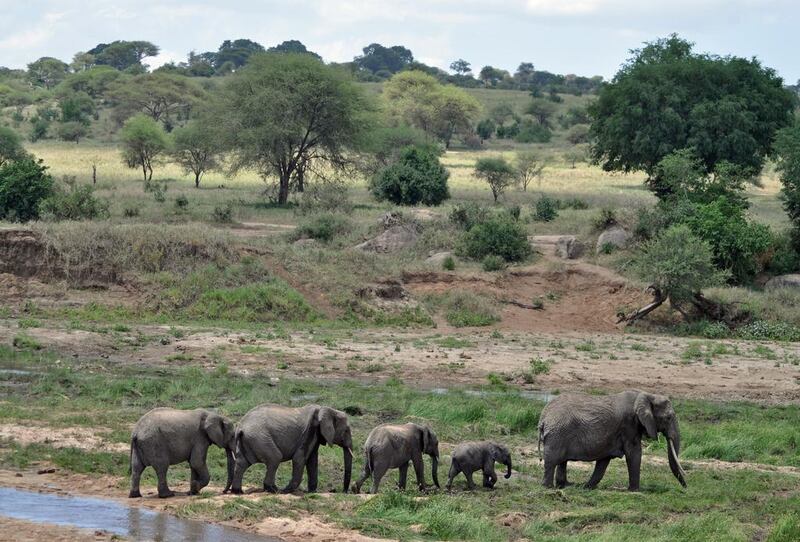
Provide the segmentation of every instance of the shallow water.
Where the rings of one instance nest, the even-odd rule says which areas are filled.
[[[518,395],[523,398],[548,403],[558,396],[547,391],[533,390],[523,390],[518,393]],[[504,394],[509,394],[512,392],[498,392],[478,390],[464,390],[464,394],[477,397],[485,397]],[[429,392],[438,395],[445,395],[452,391],[447,388],[433,388],[429,390]]]
[[[95,530],[102,530],[140,541],[241,542],[279,542],[278,539],[260,536],[236,529],[192,520],[181,519],[168,514],[126,505],[110,500],[39,493],[8,488],[0,488],[0,515],[16,519]]]

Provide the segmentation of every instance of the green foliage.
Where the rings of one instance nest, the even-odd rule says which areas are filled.
[[[495,203],[497,202],[499,196],[503,194],[507,187],[514,183],[515,175],[515,169],[502,157],[478,158],[475,165],[475,176],[483,180],[489,184]]]
[[[324,213],[313,217],[299,224],[295,234],[297,238],[307,238],[316,239],[325,242],[329,242],[338,236],[344,235],[350,231],[351,227],[350,220],[344,215],[332,213]]]
[[[474,226],[487,220],[490,215],[489,209],[479,204],[472,202],[454,204],[449,216],[449,220],[463,230],[469,230]]]
[[[768,266],[768,270],[772,273],[778,275],[796,272],[800,267],[800,256],[793,242],[793,236],[787,233],[774,236],[771,248],[772,254]]]
[[[782,80],[772,69],[763,67],[758,60],[727,56],[723,57],[694,53],[692,44],[673,34],[633,52],[633,56],[618,72],[612,82],[601,88],[598,99],[589,107],[592,120],[591,135],[595,142],[591,156],[609,171],[644,171],[651,177],[655,174],[656,166],[665,156],[679,149],[694,148],[705,173],[713,172],[719,162],[726,161],[753,172],[758,172],[769,152],[775,131],[791,123],[795,100],[791,92],[784,88]]]
[[[276,321],[312,321],[318,317],[317,313],[299,293],[280,279],[240,287],[215,289],[204,292],[195,303],[188,307],[185,312],[188,316],[203,319],[231,321],[265,322]]]
[[[65,178],[63,183],[56,184],[53,193],[42,201],[39,208],[41,216],[48,220],[91,220],[97,218],[104,218],[109,217],[108,202],[97,199],[94,195],[94,187],[88,184],[78,185],[73,178]]]
[[[44,87],[46,89],[51,89],[66,77],[68,70],[68,65],[62,61],[52,57],[42,57],[37,60],[28,64],[28,76],[31,82],[35,85]]]
[[[88,131],[86,127],[83,123],[75,121],[70,121],[68,122],[63,122],[58,124],[56,128],[56,136],[63,141],[78,143],[83,138],[87,135]]]
[[[137,114],[143,114],[162,124],[167,130],[171,129],[177,117],[186,117],[192,107],[204,101],[206,97],[205,92],[189,78],[173,74],[155,72],[157,73],[144,73],[129,79],[120,79],[112,83],[106,97],[114,104],[113,115],[116,121],[121,122]]]
[[[133,168],[141,167],[145,181],[152,180],[153,166],[160,157],[168,151],[170,144],[169,138],[161,126],[149,116],[139,114],[127,120],[120,132],[121,150],[124,161],[128,167]]]
[[[558,217],[558,201],[547,196],[542,196],[536,203],[533,215],[533,220],[543,222],[550,222],[554,220]]]
[[[495,132],[497,127],[492,119],[482,119],[476,126],[476,132],[481,139],[482,140],[486,140],[490,139]]]
[[[783,187],[781,195],[783,200],[783,205],[789,217],[795,232],[795,246],[800,250],[800,123],[796,123],[792,126],[782,129],[777,134],[775,142],[775,150],[778,158],[777,167]]]
[[[206,172],[219,168],[220,149],[212,134],[196,121],[192,121],[183,127],[177,128],[172,132],[173,143],[172,154],[173,160],[182,167],[185,173],[194,175],[195,186],[199,187],[201,176]]]
[[[14,129],[4,126],[0,126],[0,166],[4,166],[7,162],[24,158],[27,154],[24,149],[21,138]]]
[[[0,166],[0,218],[24,222],[39,218],[39,203],[52,193],[54,182],[51,176],[47,171],[47,167],[31,158],[23,158]]]
[[[665,295],[675,304],[687,301],[696,293],[701,292],[703,288],[723,284],[727,274],[716,269],[713,262],[713,253],[709,244],[695,236],[687,225],[677,225],[669,228],[655,239],[645,243],[633,261],[634,269],[639,277]]]
[[[215,206],[213,210],[212,217],[213,221],[219,223],[229,223],[233,222],[233,209],[231,204],[227,204],[222,206]]]
[[[484,298],[471,292],[460,290],[456,290],[448,294],[443,301],[443,308],[447,322],[456,327],[488,326],[500,320],[494,305]]]
[[[501,216],[491,218],[482,223],[478,223],[462,234],[459,242],[458,251],[465,256],[477,260],[482,260],[488,255],[498,256],[509,262],[515,262],[524,260],[531,254],[532,250],[527,238],[527,233],[522,225],[507,218]]]
[[[800,540],[800,514],[796,513],[787,513],[783,515],[776,521],[774,526],[766,539],[766,542],[788,542]]]
[[[481,263],[483,270],[489,272],[499,271],[505,268],[506,264],[505,260],[501,257],[493,254],[487,254],[483,259]]]
[[[515,127],[513,138],[517,143],[545,143],[549,142],[552,136],[552,133],[548,127],[537,123],[531,122],[527,120],[523,120]]]
[[[421,203],[427,205],[438,205],[450,197],[447,181],[449,177],[449,173],[445,167],[441,165],[437,156],[425,148],[407,147],[400,154],[397,161],[387,167],[373,177],[370,183],[370,189],[375,198],[381,201],[386,200],[399,205],[415,205]]]
[[[442,264],[442,268],[445,270],[452,271],[456,268],[455,259],[451,256],[447,256],[444,260]]]
[[[665,156],[656,166],[654,174],[647,180],[649,186],[659,198],[671,200],[682,199],[696,203],[709,203],[723,196],[734,202],[743,209],[748,205],[744,192],[744,186],[747,181],[755,181],[752,175],[752,171],[744,169],[724,160],[716,162],[712,172],[706,172],[703,164],[694,149],[680,149]]]
[[[527,152],[518,152],[516,156],[514,165],[517,182],[522,186],[523,191],[527,191],[527,187],[533,180],[537,179],[541,180],[541,178],[545,165],[544,161],[540,159],[538,155],[534,152],[529,151]]]
[[[84,70],[69,74],[59,86],[57,92],[71,91],[76,93],[82,92],[87,94],[94,99],[100,98],[109,88],[111,83],[124,76],[121,72],[109,66],[93,66]]]
[[[69,93],[61,98],[60,102],[61,116],[61,121],[65,123],[70,122],[76,122],[88,125],[91,117],[95,112],[95,104],[92,98],[85,92],[80,91]]]

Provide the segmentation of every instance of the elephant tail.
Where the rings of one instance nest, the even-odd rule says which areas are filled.
[[[368,448],[365,452],[366,457],[365,458],[367,467],[368,467],[370,473],[374,471],[374,461],[371,448]]]
[[[138,439],[135,435],[131,438],[130,453],[129,460],[128,475],[130,475],[132,470],[132,466],[134,455],[138,456],[140,463],[142,459],[138,449]]]
[[[537,453],[538,453],[540,461],[542,460],[542,456],[541,447],[544,441],[545,435],[545,427],[544,422],[540,420],[538,427]]]

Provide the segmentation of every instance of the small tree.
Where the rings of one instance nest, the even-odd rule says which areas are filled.
[[[476,132],[482,141],[490,139],[495,132],[496,126],[492,119],[487,118],[482,120],[477,124],[476,128]]]
[[[541,177],[545,166],[544,161],[540,160],[535,152],[518,152],[516,158],[515,167],[516,177],[517,181],[525,192],[529,184],[534,180]]]
[[[534,98],[526,109],[526,113],[534,117],[538,124],[546,128],[551,128],[551,120],[557,109],[557,105],[548,99],[540,98]]]
[[[22,158],[27,155],[22,144],[21,137],[11,128],[4,126],[0,126],[0,167],[8,162]]]
[[[54,183],[45,166],[32,158],[27,157],[3,164],[0,168],[0,218],[19,221],[28,221],[39,217],[39,203],[52,193]]]
[[[794,230],[795,249],[800,249],[800,124],[796,124],[778,132],[775,143],[775,150],[778,157],[777,169],[780,173],[780,179],[783,186],[781,194],[784,208],[788,215]]]
[[[122,154],[124,162],[131,168],[141,167],[145,181],[152,180],[153,166],[157,159],[169,149],[169,140],[167,135],[159,124],[150,117],[140,113],[126,121],[120,133],[120,137],[122,144]]]
[[[471,72],[471,64],[463,59],[458,60],[454,61],[450,64],[450,70],[454,72],[459,75],[465,75]]]
[[[194,174],[196,188],[199,187],[201,176],[206,172],[218,168],[220,151],[216,142],[208,131],[204,130],[202,126],[195,122],[190,122],[184,127],[174,130],[173,135],[174,146],[173,151],[173,158],[184,170],[188,174]]]
[[[514,182],[515,176],[515,170],[503,157],[491,157],[478,159],[475,166],[475,176],[487,182],[492,192],[495,203],[497,202],[499,196],[503,194],[508,186]]]
[[[87,135],[88,131],[85,125],[80,122],[74,121],[59,123],[56,129],[56,131],[58,138],[64,141],[79,143],[80,139]]]
[[[419,203],[427,205],[438,205],[450,197],[447,182],[450,173],[440,164],[437,156],[428,149],[415,147],[407,147],[401,153],[397,161],[384,169],[373,178],[370,185],[370,190],[379,201],[387,200],[399,205],[415,205]]]

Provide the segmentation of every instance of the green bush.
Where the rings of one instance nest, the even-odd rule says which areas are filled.
[[[20,136],[11,128],[4,126],[0,126],[0,167],[11,161],[20,160],[28,156],[23,147]]]
[[[498,271],[504,269],[506,265],[506,263],[504,259],[498,256],[492,254],[488,254],[482,261],[482,267],[484,271],[491,272]]]
[[[176,197],[174,204],[177,212],[184,212],[188,209],[189,203],[188,198],[184,195],[180,195]]]
[[[299,293],[279,278],[268,281],[234,288],[213,289],[202,294],[196,303],[187,308],[186,313],[192,317],[214,320],[262,322],[279,321],[313,321],[317,316],[316,312]]]
[[[594,219],[593,225],[594,229],[598,231],[603,231],[612,226],[618,224],[618,221],[615,210],[611,208],[604,207],[601,210],[599,215]]]
[[[24,158],[16,161],[6,162],[0,169],[0,218],[22,222],[39,218],[39,203],[52,194],[54,187],[53,178],[47,172],[47,167],[31,158]]]
[[[509,262],[521,261],[527,258],[532,252],[525,229],[518,223],[502,217],[495,217],[475,225],[461,236],[458,249],[459,253],[476,260],[482,260],[488,255],[498,256]]]
[[[346,217],[339,214],[329,213],[323,213],[308,220],[302,223],[297,227],[296,234],[296,239],[305,238],[310,238],[325,242],[329,242],[336,237],[347,233],[351,227],[351,223]]]
[[[558,212],[559,202],[556,200],[547,196],[542,196],[536,203],[533,218],[536,221],[545,222],[549,222],[557,218]]]
[[[41,201],[39,209],[41,216],[49,220],[91,220],[97,218],[105,218],[109,216],[109,205],[107,201],[100,200],[94,196],[94,187],[88,184],[78,185],[73,178],[65,178],[63,184],[56,185],[51,195]]]
[[[402,150],[397,160],[374,176],[370,183],[370,190],[375,198],[380,201],[389,201],[398,205],[438,205],[450,197],[447,181],[450,173],[441,165],[437,156],[429,150],[423,148],[411,146]]]
[[[458,290],[449,294],[444,301],[444,311],[447,322],[456,327],[487,326],[499,321],[500,317],[497,313],[493,304],[486,299],[471,292]]]
[[[212,218],[215,222],[220,223],[229,223],[233,222],[233,209],[231,204],[227,204],[223,206],[215,206],[212,214]]]
[[[771,249],[772,255],[767,267],[770,272],[777,275],[796,272],[800,267],[800,255],[795,248],[792,236],[787,233],[774,236]]]
[[[444,260],[442,264],[443,269],[446,270],[450,271],[454,270],[456,266],[455,261],[455,259],[451,256],[447,256]]]
[[[469,201],[468,203],[458,204],[454,206],[450,213],[449,220],[462,229],[469,230],[474,226],[485,221],[489,218],[490,214],[489,210],[483,206]]]
[[[524,121],[520,124],[516,134],[513,137],[516,142],[521,143],[545,143],[549,142],[552,136],[552,132],[548,128],[537,123]]]

